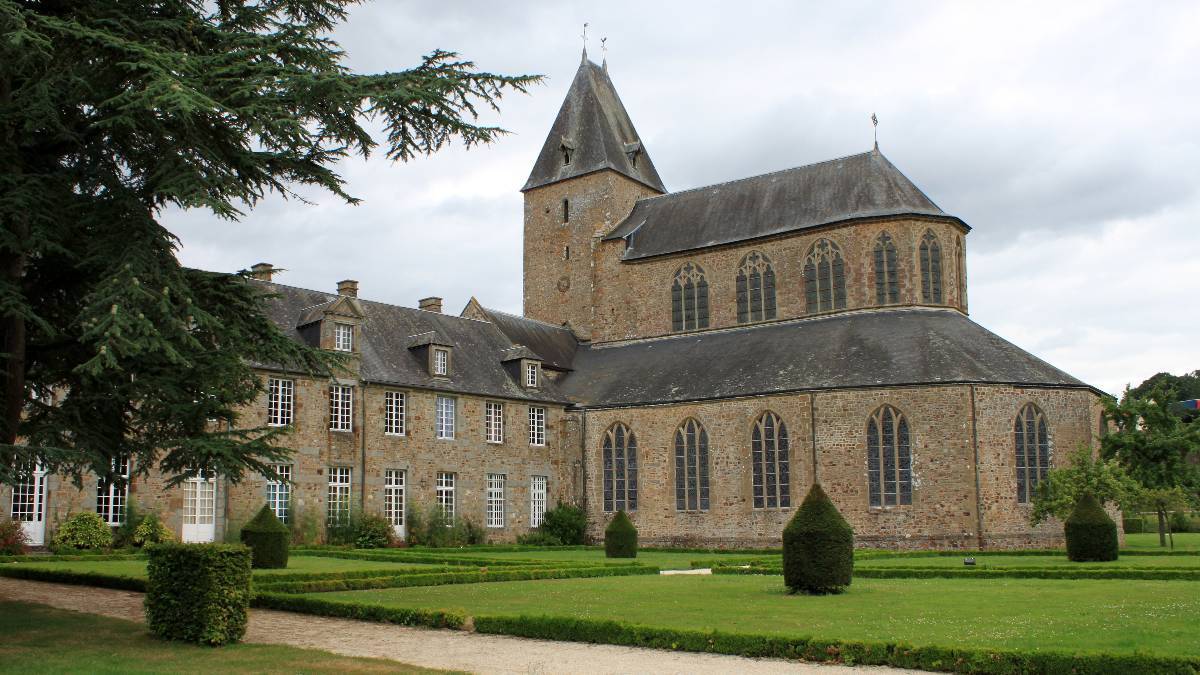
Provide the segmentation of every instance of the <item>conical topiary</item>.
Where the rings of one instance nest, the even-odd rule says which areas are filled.
[[[605,530],[605,547],[606,557],[613,558],[635,558],[637,554],[637,545],[638,533],[636,528],[624,511],[620,509]]]
[[[784,530],[783,539],[784,581],[790,591],[814,594],[838,593],[850,585],[853,567],[854,532],[818,483],[814,484],[797,512]]]
[[[269,505],[264,505],[257,515],[242,528],[240,537],[242,542],[252,550],[252,568],[287,568],[288,554],[291,532],[277,517]]]
[[[1093,495],[1084,493],[1078,500],[1071,514],[1066,521],[1064,528],[1068,558],[1076,562],[1117,560],[1119,543],[1116,524],[1104,510],[1101,504]]]

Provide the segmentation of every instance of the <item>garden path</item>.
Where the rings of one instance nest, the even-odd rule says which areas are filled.
[[[649,649],[538,640],[470,633],[461,631],[423,629],[252,608],[245,641],[318,649],[344,655],[393,659],[424,667],[485,673],[521,674],[564,673],[674,673],[703,675],[724,673],[842,675],[887,675],[919,672],[883,667],[851,667],[707,654],[683,653]],[[141,593],[4,578],[0,576],[0,598],[35,603],[140,622],[144,620]]]

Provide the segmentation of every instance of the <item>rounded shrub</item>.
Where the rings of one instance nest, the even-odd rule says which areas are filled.
[[[1078,500],[1071,514],[1065,522],[1064,529],[1068,558],[1076,562],[1099,561],[1113,561],[1118,559],[1118,536],[1116,524],[1104,510],[1099,501],[1092,494],[1084,494]]]
[[[145,516],[137,526],[132,535],[132,543],[138,547],[175,541],[174,535],[153,512]]]
[[[287,568],[291,533],[288,527],[282,523],[268,505],[264,505],[257,515],[242,527],[240,535],[242,543],[250,548],[252,556],[252,567],[257,568]]]
[[[783,567],[785,584],[792,593],[825,594],[842,592],[851,583],[854,553],[854,532],[818,483],[814,484],[800,507],[783,532]]]
[[[21,555],[26,554],[29,542],[28,538],[20,522],[12,520],[5,519],[0,521],[0,555]]]
[[[364,549],[385,548],[391,545],[394,531],[392,525],[384,517],[377,515],[365,515],[360,518],[356,524],[354,542],[355,548]]]
[[[635,558],[637,554],[637,547],[638,533],[636,528],[624,511],[620,510],[616,514],[605,530],[605,547],[606,557],[613,558]]]
[[[587,516],[583,509],[578,506],[559,502],[556,507],[545,512],[539,530],[563,545],[581,545],[585,543],[587,522]]]
[[[88,511],[73,514],[58,526],[52,539],[52,548],[56,551],[85,550],[101,549],[110,547],[113,542],[113,533],[111,528],[97,513]]]
[[[151,632],[161,638],[210,645],[222,645],[239,641],[245,635],[250,597],[251,552],[246,546],[219,544],[171,544],[149,546],[148,575],[144,605],[147,623]]]

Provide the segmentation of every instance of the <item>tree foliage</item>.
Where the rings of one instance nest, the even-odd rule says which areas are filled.
[[[1068,466],[1051,469],[1043,480],[1039,482],[1030,518],[1033,525],[1037,525],[1049,517],[1065,520],[1071,513],[1082,494],[1090,494],[1102,504],[1114,503],[1124,510],[1132,509],[1140,497],[1140,486],[1116,460],[1096,457],[1092,448],[1086,444],[1081,444],[1070,454]]]
[[[1128,391],[1127,395],[1137,398],[1148,398],[1156,388],[1162,388],[1169,398],[1175,401],[1183,400],[1200,399],[1200,370],[1178,376],[1164,372],[1157,373]]]
[[[238,428],[235,411],[263,391],[249,365],[265,364],[307,373],[328,374],[339,364],[333,357],[287,339],[263,314],[264,295],[241,274],[220,274],[182,268],[175,255],[178,242],[157,220],[167,207],[207,209],[220,218],[236,219],[270,193],[290,197],[295,186],[315,186],[354,203],[334,165],[345,157],[370,154],[378,145],[365,126],[372,118],[382,124],[386,156],[403,161],[439,150],[457,139],[469,146],[491,142],[504,130],[479,123],[481,109],[494,108],[505,91],[524,91],[539,78],[484,73],[452,52],[434,51],[413,68],[378,74],[355,74],[342,65],[346,55],[329,35],[345,17],[352,0],[170,0],[165,2],[0,0],[0,354],[0,482],[12,482],[36,460],[77,480],[88,471],[119,483],[113,460],[132,454],[134,473],[146,473],[156,462],[177,481],[205,469],[237,480],[247,471],[272,476],[269,465],[287,456],[275,431]]]

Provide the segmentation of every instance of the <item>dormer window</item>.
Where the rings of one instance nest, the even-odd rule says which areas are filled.
[[[527,387],[534,388],[538,387],[539,373],[539,369],[537,363],[526,363],[525,376],[525,383]]]
[[[433,374],[439,376],[444,376],[448,375],[449,363],[449,350],[436,347],[433,351]]]
[[[354,328],[352,324],[334,323],[334,346],[335,350],[348,352],[353,351],[353,338]]]
[[[562,155],[563,166],[567,166],[571,164],[573,149],[563,144],[560,148]]]

